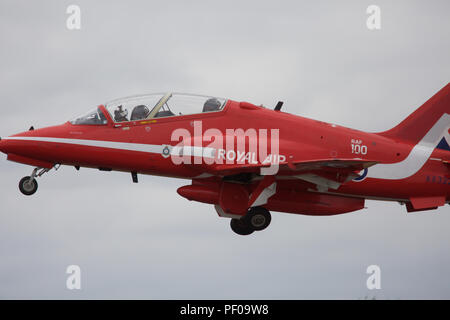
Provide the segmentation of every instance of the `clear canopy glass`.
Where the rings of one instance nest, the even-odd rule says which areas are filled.
[[[165,94],[156,94],[124,98],[115,100],[106,104],[106,108],[114,121],[119,122],[135,121],[156,118],[170,117],[184,115],[196,114],[206,112],[222,111],[226,101],[225,99],[208,96],[172,93]]]
[[[103,125],[107,124],[107,119],[103,113],[100,109],[101,108],[98,108],[92,111],[91,111],[85,115],[75,118],[69,122],[75,125]]]
[[[118,99],[107,103],[105,107],[114,123],[139,121],[148,119],[180,116],[221,111],[224,107],[226,103],[226,99],[214,97],[198,95],[174,93],[158,94],[154,94],[135,96]],[[102,125],[107,124],[107,119],[100,108],[98,108],[69,122],[75,125]]]
[[[152,94],[150,95],[136,96],[119,99],[110,102],[106,104],[106,108],[114,122],[123,122],[143,120],[148,118],[154,109],[165,95],[163,94]]]

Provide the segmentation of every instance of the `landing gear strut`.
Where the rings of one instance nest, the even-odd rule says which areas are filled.
[[[230,225],[232,230],[236,233],[240,235],[249,235],[255,231],[259,231],[263,230],[268,227],[271,221],[271,216],[269,211],[263,207],[254,207],[250,208],[246,215],[239,219],[231,219]]]
[[[51,170],[52,169],[44,168],[35,168],[32,173],[31,176],[27,176],[21,179],[19,183],[19,189],[21,193],[27,196],[30,196],[37,192],[38,187],[38,184],[36,180],[37,177],[41,177],[44,174]],[[59,166],[55,166],[55,170],[58,170]]]

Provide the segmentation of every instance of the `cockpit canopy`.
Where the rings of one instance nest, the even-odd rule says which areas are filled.
[[[168,93],[166,94],[153,94],[128,97],[114,100],[105,104],[105,107],[111,118],[116,123],[144,120],[148,119],[169,117],[221,111],[226,103],[225,99],[208,96],[194,95],[174,93]],[[83,124],[98,125],[106,124],[107,120],[101,109],[99,108],[83,116],[72,120],[71,123],[79,125]]]
[[[100,108],[91,111],[85,115],[76,118],[70,121],[71,124],[76,125],[105,125],[108,123],[107,119]]]

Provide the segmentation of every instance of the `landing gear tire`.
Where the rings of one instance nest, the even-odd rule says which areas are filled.
[[[250,226],[246,217],[244,217],[240,219],[231,219],[230,225],[232,230],[236,233],[240,235],[249,235],[253,233],[254,231],[254,229]]]
[[[19,183],[19,188],[22,194],[29,196],[33,195],[37,190],[38,189],[38,185],[37,181],[29,176],[22,178]]]
[[[271,215],[269,211],[263,207],[254,207],[249,210],[249,211],[246,216],[247,223],[249,224],[252,229],[256,231],[260,231],[266,229],[269,225],[271,221]]]

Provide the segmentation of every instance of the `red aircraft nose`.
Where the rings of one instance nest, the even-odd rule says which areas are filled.
[[[6,138],[0,138],[0,152],[7,154],[10,154],[14,148],[15,147],[14,142],[14,141],[9,140]]]
[[[5,141],[0,138],[0,152],[7,153],[6,148],[6,141]]]

